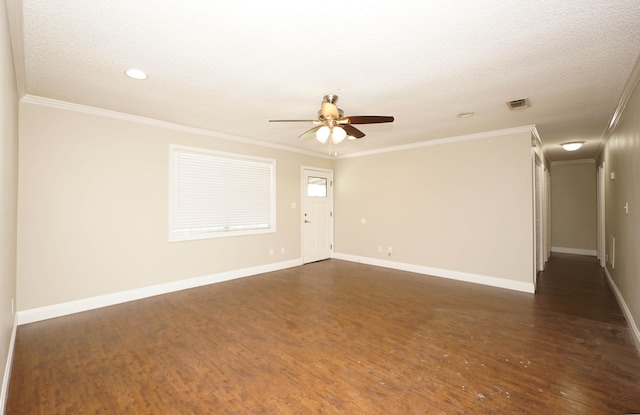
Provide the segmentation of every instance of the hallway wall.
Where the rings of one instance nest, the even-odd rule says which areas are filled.
[[[606,270],[615,286],[614,290],[622,302],[623,310],[630,323],[636,344],[640,350],[640,331],[637,327],[640,323],[640,116],[640,90],[637,79],[640,78],[640,66],[636,66],[637,75],[633,91],[620,118],[606,143],[603,153],[597,164],[605,163],[605,199],[606,253],[607,257]],[[612,238],[615,239],[615,253],[612,244]],[[610,176],[615,173],[614,179]]]
[[[552,252],[568,253],[595,256],[597,247],[596,186],[596,169],[594,160],[579,160],[568,162],[555,162],[551,164],[551,209],[552,223],[551,234]]]
[[[14,69],[14,64],[10,41],[5,0],[0,3],[0,81],[3,86],[0,98],[0,369],[3,374],[2,389],[0,395],[0,413],[3,413],[4,403],[10,365],[11,349],[11,341],[15,320],[13,310],[15,306],[16,288],[16,239],[17,205],[18,161],[18,118],[17,85]]]

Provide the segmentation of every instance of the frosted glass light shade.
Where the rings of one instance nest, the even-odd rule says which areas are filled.
[[[582,147],[583,143],[584,142],[573,142],[569,143],[565,143],[561,145],[565,151],[575,151]]]
[[[323,144],[326,143],[331,133],[331,129],[326,126],[322,126],[316,133],[316,137],[317,141]]]
[[[339,127],[334,127],[332,131],[332,140],[334,144],[338,144],[342,142],[345,138],[347,135],[346,131],[343,128]]]
[[[141,70],[132,68],[125,71],[125,73],[128,77],[139,80],[144,80],[148,78],[147,74]]]

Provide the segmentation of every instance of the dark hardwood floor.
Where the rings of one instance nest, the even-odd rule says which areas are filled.
[[[535,295],[333,260],[165,295],[18,327],[6,414],[446,414],[616,414],[640,412],[640,358],[627,325],[602,272],[594,258],[556,254],[539,280],[539,293]]]

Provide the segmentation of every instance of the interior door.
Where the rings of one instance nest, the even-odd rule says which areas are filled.
[[[331,258],[333,249],[333,171],[303,168],[302,175],[302,216],[303,264]]]

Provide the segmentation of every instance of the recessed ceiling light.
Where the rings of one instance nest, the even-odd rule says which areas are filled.
[[[141,80],[147,79],[148,75],[144,72],[138,69],[129,69],[125,71],[125,74],[131,78]]]
[[[457,115],[458,118],[466,118],[470,117],[474,115],[474,112],[462,112]]]
[[[577,142],[573,142],[565,143],[561,144],[564,150],[569,151],[575,151],[582,147],[582,146],[584,143],[584,141],[575,141]]]

